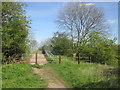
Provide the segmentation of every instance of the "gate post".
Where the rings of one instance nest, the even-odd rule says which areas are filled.
[[[59,56],[59,64],[61,64],[61,56]]]
[[[78,57],[78,64],[80,64],[80,57]]]
[[[91,62],[91,56],[89,56],[90,64]]]
[[[37,64],[37,52],[35,55],[35,64]]]

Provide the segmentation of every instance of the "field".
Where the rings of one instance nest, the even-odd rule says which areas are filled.
[[[5,2],[2,0],[1,9],[1,23],[0,27],[1,31],[0,33],[1,37],[1,41],[0,45],[1,47],[0,52],[1,64],[0,68],[1,72],[0,83],[1,84],[0,88],[43,88],[62,88],[74,88],[72,89],[81,88],[96,88],[120,88],[119,83],[120,79],[118,76],[118,72],[120,72],[120,67],[118,70],[118,62],[120,58],[119,53],[120,55],[120,44],[118,38],[118,33],[117,29],[118,25],[118,14],[116,14],[118,11],[118,4],[117,2],[109,4],[108,2],[102,3],[101,1],[99,4],[96,2],[82,2],[86,0],[79,2],[48,2],[44,3],[40,2],[35,3],[33,2],[27,3],[22,1],[20,2],[15,2],[19,0],[11,0],[11,2]]]
[[[48,69],[52,74],[60,80],[61,80],[64,85],[68,88],[118,88],[118,82],[117,69],[114,67],[106,65],[96,64],[97,63],[80,62],[80,64],[79,64],[76,62],[72,62],[72,59],[63,59],[67,57],[66,56],[62,56],[62,61],[60,65],[58,59],[56,59],[52,62],[51,61],[51,60],[47,55],[46,57],[47,59],[50,63],[47,64],[42,66],[37,65],[31,66],[30,64],[26,63],[18,63],[6,64],[2,66],[2,79],[3,83],[2,84],[2,88],[47,88],[48,86],[48,82],[39,75],[33,73],[32,67],[41,69],[44,68]],[[56,57],[58,58],[58,56],[54,56]],[[68,61],[70,62],[67,62]]]
[[[118,83],[117,70],[116,68],[110,66],[104,65],[93,63],[81,62],[81,64],[77,64],[77,62],[65,62],[69,60],[65,59],[62,59],[63,62],[60,64],[58,63],[58,59],[55,59],[54,62],[48,64],[48,68],[51,68],[51,72],[55,73],[59,78],[65,81],[65,83],[69,86],[67,87],[74,88],[116,88],[118,87]],[[49,62],[50,60],[50,59],[47,55],[46,58],[47,58]],[[56,57],[58,57],[57,55]],[[63,57],[65,57],[64,55]]]
[[[7,64],[2,66],[2,82],[3,80],[2,84],[2,88],[46,88],[47,86],[47,84],[45,80],[38,75],[33,73],[33,71],[30,64],[26,63],[15,63],[11,64]]]

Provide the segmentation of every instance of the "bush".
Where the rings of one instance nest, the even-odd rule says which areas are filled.
[[[115,40],[114,39],[112,40],[105,38],[107,37],[102,36],[98,35],[100,34],[94,33],[94,35],[92,35],[89,41],[89,43],[85,44],[80,47],[79,48],[79,52],[77,55],[78,57],[78,54],[80,54],[80,56],[91,56],[92,61],[96,63],[98,63],[105,64],[105,63],[109,65],[113,65],[113,66],[117,65],[117,60],[118,62],[117,57],[118,56],[117,53],[115,44]]]

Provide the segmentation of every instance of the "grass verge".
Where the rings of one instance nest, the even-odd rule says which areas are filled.
[[[26,63],[14,63],[10,64],[6,64],[2,66],[2,88],[47,88],[47,84],[45,80],[38,75],[33,73],[33,71],[30,64]]]
[[[58,59],[55,59],[54,62],[48,64],[48,67],[51,67],[52,72],[54,72],[58,77],[62,79],[68,84],[69,88],[116,88],[120,87],[118,85],[118,80],[117,69],[113,67],[105,65],[98,64],[92,63],[82,62],[79,64],[76,63],[78,62],[67,62],[66,63],[67,59],[62,59],[62,63],[60,64],[58,63]],[[46,58],[48,59],[47,55]]]

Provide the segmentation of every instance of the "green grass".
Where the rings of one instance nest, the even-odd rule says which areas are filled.
[[[26,63],[14,63],[12,64],[7,64],[2,66],[2,88],[46,88],[47,86],[47,84],[45,80],[38,75],[33,73],[33,71],[30,64]]]
[[[116,88],[118,87],[118,83],[117,70],[113,67],[105,65],[98,64],[92,63],[82,62],[79,64],[76,63],[78,62],[65,62],[69,60],[67,59],[62,59],[63,62],[60,64],[58,63],[58,59],[55,59],[55,62],[50,63],[48,64],[48,68],[51,68],[52,72],[54,72],[58,77],[66,82],[69,88]],[[62,58],[65,57],[64,55]],[[56,57],[58,57],[57,55]],[[47,58],[48,60],[48,57]]]
[[[30,66],[34,67],[32,68],[36,68],[41,69],[47,67],[47,64],[43,65],[35,64]]]

